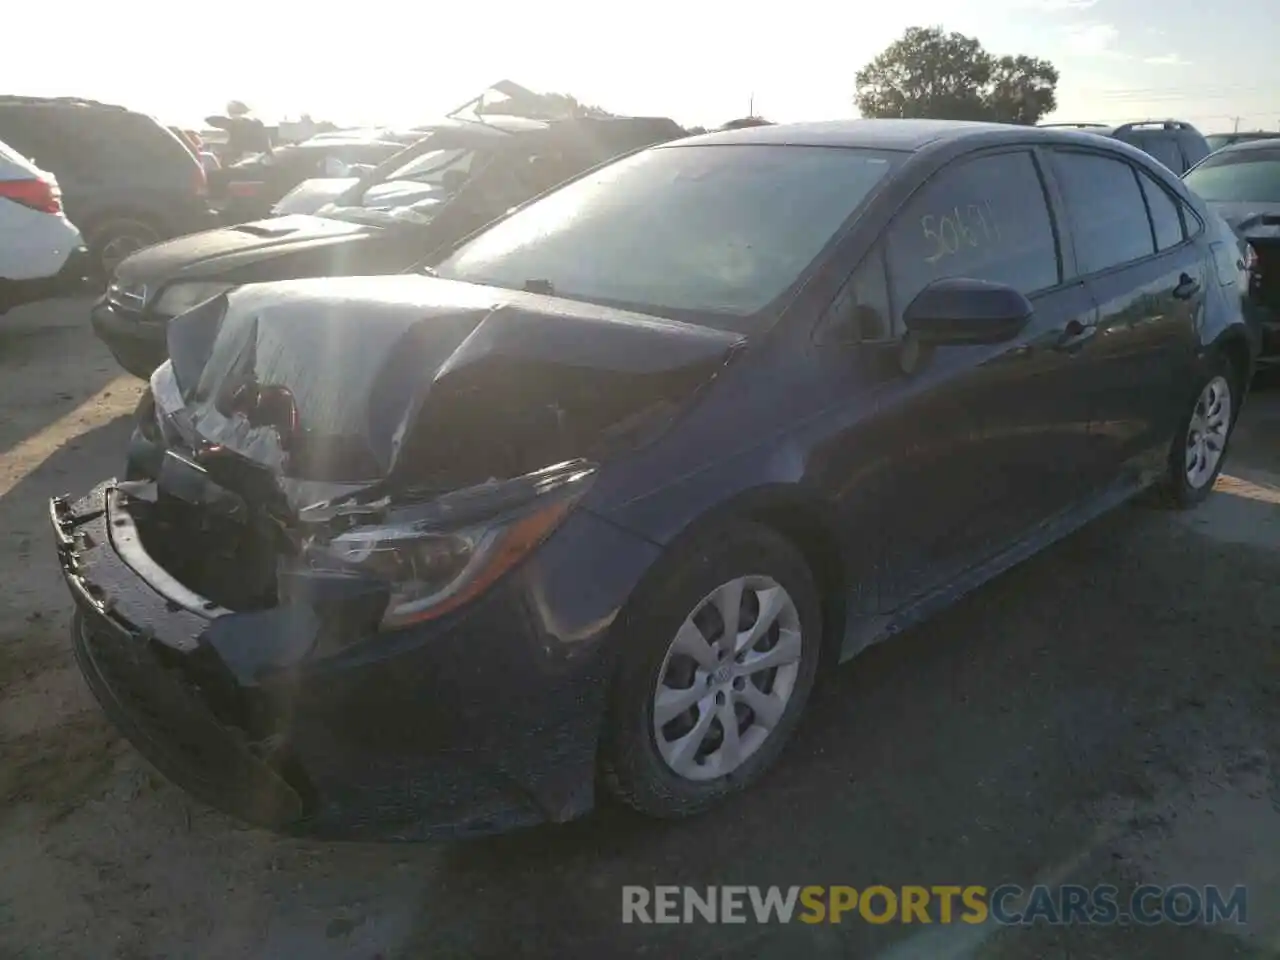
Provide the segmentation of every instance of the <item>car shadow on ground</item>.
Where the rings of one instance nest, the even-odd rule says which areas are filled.
[[[453,845],[422,898],[416,947],[440,956],[791,956],[866,956],[909,941],[912,927],[846,922],[839,926],[621,925],[622,885],[827,884],[1029,884],[1071,861],[1076,882],[1138,882],[1143,872],[1122,854],[1118,839],[1143,828],[1164,796],[1195,778],[1198,751],[1248,744],[1260,717],[1277,717],[1271,626],[1280,620],[1280,556],[1262,547],[1216,542],[1137,504],[1105,518],[994,582],[947,613],[840,669],[821,691],[787,756],[765,780],[726,806],[689,822],[651,823],[607,805],[585,822]],[[1197,960],[1237,954],[1239,940],[1195,932]],[[1256,626],[1214,631],[1241,609],[1257,610]],[[946,932],[923,956],[945,956]],[[1040,957],[1039,948],[1001,955]],[[1117,941],[1114,956],[1130,955]]]

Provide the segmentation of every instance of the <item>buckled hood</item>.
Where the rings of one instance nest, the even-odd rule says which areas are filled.
[[[248,460],[268,470],[294,502],[305,497],[296,487],[325,483],[362,485],[385,482],[443,490],[582,456],[649,415],[667,412],[713,376],[742,339],[738,334],[578,302],[418,276],[291,281],[242,288],[171,322],[168,335],[171,365],[160,370],[153,388],[159,404],[197,445]]]

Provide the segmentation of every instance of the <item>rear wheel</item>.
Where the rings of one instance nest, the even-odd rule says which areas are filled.
[[[1226,357],[1218,356],[1201,380],[1201,387],[1191,408],[1184,417],[1170,449],[1165,487],[1166,499],[1173,506],[1180,509],[1188,509],[1197,505],[1209,495],[1223,467],[1242,392],[1242,378]]]
[[[101,223],[90,230],[86,241],[90,252],[92,267],[100,280],[108,281],[121,261],[136,251],[159,242],[162,238],[160,231],[155,227],[140,219],[129,217],[115,217]]]
[[[791,543],[769,528],[750,523],[736,523],[705,533],[686,545],[634,599],[622,624],[622,664],[613,690],[602,759],[603,776],[612,793],[632,807],[651,816],[674,818],[697,813],[752,782],[774,762],[797,724],[813,685],[821,644],[822,623],[819,594],[804,558]]]

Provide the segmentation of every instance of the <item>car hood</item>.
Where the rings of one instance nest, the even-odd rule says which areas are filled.
[[[301,214],[315,214],[320,208],[334,200],[361,181],[357,176],[343,178],[315,178],[304,181],[283,197],[273,208],[273,215],[279,217]]]
[[[1247,239],[1271,239],[1280,238],[1280,203],[1253,202],[1249,203],[1227,202],[1207,202],[1207,206],[1225,220],[1237,234]]]
[[[314,501],[326,484],[343,490],[377,485],[443,492],[494,479],[512,478],[552,464],[583,457],[599,459],[617,444],[630,445],[666,420],[722,367],[744,339],[738,334],[578,302],[418,276],[288,281],[241,288],[172,321],[167,334],[171,359],[152,380],[157,402],[194,449],[249,462],[267,474],[293,510]]]
[[[311,216],[298,215],[273,218],[200,232],[150,246],[131,255],[121,262],[116,272],[116,282],[126,286],[143,284],[152,286],[175,279],[201,279],[218,277],[235,268],[309,247],[317,247],[345,242],[353,236],[367,234],[376,227]]]

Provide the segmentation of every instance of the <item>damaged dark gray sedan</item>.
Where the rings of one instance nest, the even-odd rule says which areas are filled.
[[[497,223],[418,276],[303,280],[248,286],[205,302],[169,325],[169,361],[156,370],[138,411],[125,478],[49,504],[61,565],[77,607],[72,639],[83,674],[112,720],[156,766],[195,795],[254,824],[314,836],[413,839],[568,820],[591,809],[600,788],[654,817],[694,814],[750,783],[776,760],[797,725],[818,672],[897,632],[1144,488],[1158,483],[1175,506],[1192,507],[1212,490],[1253,362],[1241,312],[1236,240],[1167,170],[1126,145],[1072,132],[926,121],[865,121],[738,130],[657,147],[592,172]]]

